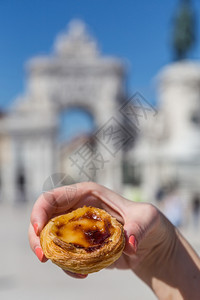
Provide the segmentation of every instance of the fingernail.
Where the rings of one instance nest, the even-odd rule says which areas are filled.
[[[39,247],[38,246],[35,250],[35,253],[40,261],[43,262],[47,261],[46,260],[43,252],[41,248]]]
[[[36,223],[33,224],[34,230],[36,235],[38,235],[38,224]]]
[[[85,274],[77,274],[78,276],[78,278],[85,278],[89,275]]]
[[[87,277],[89,275],[87,274],[80,274],[71,272],[63,269],[64,272],[70,276],[74,278],[78,278],[83,279]]]
[[[129,238],[129,243],[134,247],[135,253],[137,250],[138,243],[134,235],[131,235]]]

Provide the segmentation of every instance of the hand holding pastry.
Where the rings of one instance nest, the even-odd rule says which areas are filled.
[[[36,254],[40,261],[45,262],[47,259],[41,247],[41,244],[47,256],[54,262],[65,270],[75,270],[76,274],[73,275],[77,278],[85,278],[87,273],[97,271],[114,261],[111,267],[123,269],[131,269],[147,284],[151,287],[159,299],[199,299],[200,285],[200,260],[198,256],[179,232],[162,214],[160,211],[150,204],[142,203],[136,203],[129,201],[112,191],[95,183],[87,182],[70,186],[58,188],[47,193],[42,194],[36,202],[33,208],[29,230],[29,239],[31,248]],[[81,226],[77,231],[78,235],[89,234],[88,225],[91,230],[91,223],[93,227],[92,235],[100,231],[104,238],[97,239],[92,236],[92,245],[94,253],[90,264],[95,267],[92,269],[86,261],[87,253],[91,250],[90,246],[91,237],[81,242],[76,235],[71,239],[70,230],[76,228],[76,225]],[[116,226],[118,234],[113,236],[114,232],[105,230],[105,220],[109,220],[110,224],[114,227]],[[83,264],[82,267],[74,263],[74,258],[82,254],[81,260]],[[101,255],[109,258],[105,265],[102,265]],[[113,245],[114,242],[118,251],[114,252],[115,247],[107,249],[106,245]],[[95,214],[90,218],[88,212],[91,208]],[[125,248],[124,243],[122,226],[123,225],[125,240]],[[64,260],[60,257],[60,249],[63,254]],[[97,209],[102,209],[105,214],[101,215],[101,210]],[[59,227],[64,225],[63,229],[60,231]],[[108,212],[112,217],[107,217]],[[72,213],[76,213],[75,218]],[[120,256],[119,260],[114,260]],[[117,219],[120,223],[118,226]],[[114,258],[112,261],[112,253]],[[68,214],[65,216],[58,216]]]
[[[41,195],[34,205],[31,217],[31,222],[29,230],[29,238],[31,247],[41,261],[43,262],[47,260],[41,248],[40,235],[43,229],[49,220],[57,216],[62,215],[85,205],[99,208],[108,212],[111,216],[115,218],[124,226],[125,240],[125,244],[124,253],[129,256],[133,256],[136,264],[137,259],[136,252],[138,243],[140,243],[145,235],[155,227],[157,220],[157,212],[155,208],[150,205],[133,203],[112,191],[95,183],[87,182],[85,183],[79,183],[75,185],[59,188]],[[116,267],[123,268],[129,268],[127,257],[123,255],[115,264]]]

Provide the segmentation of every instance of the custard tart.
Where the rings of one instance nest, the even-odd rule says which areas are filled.
[[[57,216],[49,221],[42,231],[40,237],[41,246],[46,257],[63,269],[74,273],[85,274],[96,272],[114,263],[120,256],[124,248],[125,242],[123,227],[118,221],[105,211],[101,209],[93,207],[88,207],[84,206],[64,215]]]

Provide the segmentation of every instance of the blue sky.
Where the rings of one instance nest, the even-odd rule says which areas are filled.
[[[82,110],[78,108],[70,108],[72,109],[62,112],[60,118],[60,127],[58,139],[59,142],[67,142],[71,140],[76,137],[89,134],[95,130],[95,123],[93,117],[85,111]]]
[[[23,93],[25,85],[25,62],[30,58],[39,54],[48,54],[51,52],[53,43],[57,34],[65,29],[69,21],[74,18],[79,18],[86,22],[93,36],[98,40],[100,48],[103,54],[108,55],[114,55],[125,59],[128,63],[128,88],[130,94],[138,90],[150,101],[154,102],[155,98],[155,91],[152,80],[162,67],[172,60],[172,53],[170,45],[170,34],[172,27],[171,21],[179,1],[175,0],[159,1],[161,0],[142,0],[138,1],[132,0],[76,0],[0,0],[0,108],[5,108],[9,106],[17,95]],[[192,59],[200,59],[200,39],[190,55]],[[200,0],[193,0],[193,6],[195,7],[197,16],[200,16]],[[200,38],[200,30],[198,32]],[[198,28],[200,27],[199,21]]]

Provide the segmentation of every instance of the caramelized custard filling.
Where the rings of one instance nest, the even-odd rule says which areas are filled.
[[[87,211],[81,216],[75,217],[69,220],[65,223],[62,216],[55,221],[51,231],[57,238],[63,242],[71,245],[77,248],[85,248],[86,251],[92,251],[101,247],[107,242],[113,231],[113,226],[112,226],[110,218],[102,219],[99,215],[94,212]]]

